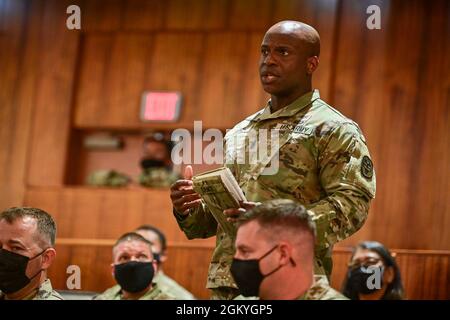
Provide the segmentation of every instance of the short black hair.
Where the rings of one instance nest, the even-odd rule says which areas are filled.
[[[165,236],[163,232],[159,229],[151,225],[145,224],[147,225],[141,225],[140,227],[136,228],[136,231],[142,230],[145,231],[151,231],[157,234],[158,237],[161,244],[161,248],[162,252],[160,253],[164,253],[166,251],[167,247],[167,241]]]
[[[150,250],[151,251],[153,243],[143,237],[139,234],[134,232],[129,232],[124,234],[115,242],[115,243],[113,247],[114,248],[118,246],[121,243],[128,241],[139,241],[143,242],[149,246]]]
[[[10,224],[20,218],[29,217],[35,219],[37,226],[37,231],[45,244],[42,245],[46,246],[50,245],[53,246],[55,245],[56,233],[57,230],[55,221],[50,214],[41,209],[32,207],[12,207],[7,209],[0,213],[0,221],[4,220]]]
[[[276,226],[280,226],[284,228],[291,228],[302,229],[310,233],[315,239],[316,231],[316,226],[310,214],[309,214],[304,206],[290,199],[276,199],[272,200],[268,200],[248,211],[239,219],[239,226],[251,221],[255,220],[262,226],[268,228]]]
[[[384,294],[381,300],[400,300],[404,298],[404,289],[399,268],[394,257],[390,252],[384,245],[379,242],[375,241],[363,241],[356,246],[352,254],[351,261],[357,249],[366,249],[377,253],[383,260],[383,264],[387,267],[392,267],[394,271],[394,278],[392,282],[388,285]],[[349,272],[343,282],[342,291],[343,294],[352,300],[359,300],[358,293],[354,292],[353,288],[348,281]]]

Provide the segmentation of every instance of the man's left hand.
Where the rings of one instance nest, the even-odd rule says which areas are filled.
[[[253,202],[241,201],[240,204],[240,208],[233,208],[224,210],[223,212],[227,217],[227,221],[232,222],[232,223],[237,222],[242,215],[247,211],[251,209],[260,204],[260,202]]]

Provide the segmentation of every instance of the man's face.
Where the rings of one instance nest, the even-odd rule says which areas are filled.
[[[153,256],[149,246],[145,243],[141,241],[133,240],[125,241],[118,244],[113,250],[114,255],[113,264],[120,264],[132,261],[147,262],[153,262]]]
[[[143,157],[146,159],[150,159],[163,161],[165,164],[169,160],[170,162],[170,154],[168,153],[167,146],[162,142],[153,141],[149,141],[149,142],[144,143],[143,150]]]
[[[275,96],[288,96],[295,92],[304,84],[308,76],[306,69],[307,59],[305,50],[302,46],[302,42],[292,34],[279,32],[268,32],[264,37],[261,47],[260,66],[260,77],[263,88],[268,93]]]
[[[162,245],[159,236],[154,232],[150,230],[137,230],[136,232],[152,243],[152,252],[160,255],[161,262],[164,262],[166,258],[165,254],[162,254]]]
[[[259,259],[272,249],[277,244],[275,244],[269,240],[265,230],[260,225],[257,221],[253,220],[239,227],[235,244],[236,250],[234,258],[244,260]],[[259,267],[262,274],[265,275],[276,269],[279,265],[278,258],[279,254],[276,250],[259,261]],[[266,289],[270,289],[272,276],[268,276],[262,282],[260,288],[260,296],[265,296]]]
[[[24,217],[22,218],[17,218],[11,225],[5,220],[0,220],[0,247],[5,250],[31,258],[35,257],[47,248],[42,246],[37,230],[37,224],[35,219],[31,217]],[[34,259],[29,261],[26,271],[26,276],[30,278],[37,274],[42,269],[47,269],[50,265],[53,259],[54,254],[54,249],[51,248],[42,255]],[[53,253],[46,253],[51,250]],[[37,281],[39,277],[38,278],[33,280]]]

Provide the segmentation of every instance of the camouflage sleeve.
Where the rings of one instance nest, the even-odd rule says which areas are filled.
[[[328,196],[318,202],[306,206],[313,213],[317,228],[317,250],[325,249],[355,233],[364,223],[367,217],[371,199],[375,196],[376,181],[372,163],[364,137],[356,125],[345,123],[326,133],[321,134],[316,147],[319,166],[319,177],[321,185]]]
[[[190,213],[186,216],[182,216],[174,210],[174,214],[176,218],[178,224],[181,229],[186,235],[188,239],[204,238],[208,238],[216,235],[217,229],[217,222],[208,209],[204,203],[202,202],[200,206],[194,209],[190,209]]]

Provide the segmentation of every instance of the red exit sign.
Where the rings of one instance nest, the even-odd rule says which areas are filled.
[[[180,112],[182,101],[182,96],[180,92],[162,92],[151,91],[145,92],[143,94],[141,106],[141,121],[164,122],[173,122],[178,120]]]

